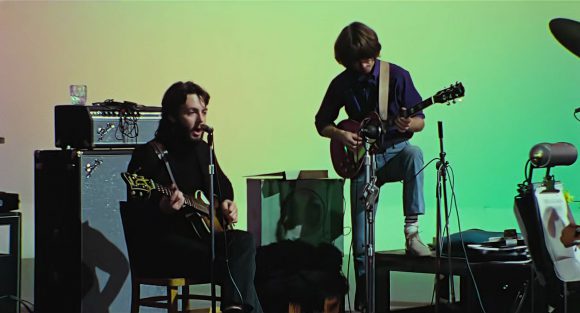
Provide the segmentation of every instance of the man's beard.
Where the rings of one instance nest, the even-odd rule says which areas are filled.
[[[192,129],[186,127],[182,125],[178,125],[176,131],[176,138],[178,142],[186,144],[189,143],[195,143],[199,142],[203,140],[203,134],[201,137],[197,138],[193,138],[192,135]]]

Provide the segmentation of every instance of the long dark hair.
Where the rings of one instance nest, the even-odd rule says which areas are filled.
[[[178,126],[178,116],[181,106],[184,105],[189,94],[196,94],[202,99],[206,106],[209,104],[210,98],[210,94],[197,84],[191,81],[183,82],[179,81],[170,86],[165,93],[162,99],[162,117],[155,135],[156,139],[166,144],[174,140],[177,135]]]

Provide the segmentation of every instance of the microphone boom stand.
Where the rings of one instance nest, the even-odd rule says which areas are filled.
[[[367,301],[366,313],[375,313],[375,278],[374,274],[375,270],[375,230],[374,215],[379,189],[376,185],[377,178],[375,174],[375,156],[370,152],[371,148],[371,143],[368,137],[363,135],[364,139],[365,153],[364,157],[365,179],[365,185],[363,192],[362,199],[365,205],[365,261],[366,303]]]
[[[215,168],[213,154],[213,131],[208,131],[209,159],[210,191],[209,199],[210,209],[210,230],[211,244],[210,251],[211,249],[210,270],[210,278],[211,300],[211,304],[212,312],[216,312],[216,293],[215,274],[214,276],[215,268],[215,261],[216,257],[215,248],[215,227],[214,223],[215,219],[214,182]]]
[[[450,303],[455,303],[455,297],[452,267],[451,264],[451,246],[449,228],[449,212],[447,192],[447,169],[449,165],[445,158],[446,154],[443,143],[443,125],[441,121],[438,121],[438,131],[440,150],[437,166],[436,206],[437,210],[436,227],[436,266],[435,289],[435,313],[440,312],[440,281],[439,276],[441,273],[442,244],[441,205],[441,198],[443,198],[443,202],[445,217],[445,230],[447,241],[447,256],[449,264],[449,275],[446,281],[450,290]]]

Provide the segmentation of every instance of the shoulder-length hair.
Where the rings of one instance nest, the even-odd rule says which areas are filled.
[[[161,141],[164,142],[170,141],[172,137],[176,134],[178,120],[178,116],[181,106],[184,105],[187,99],[187,95],[192,94],[196,94],[202,99],[206,106],[209,104],[210,98],[209,93],[196,83],[190,81],[184,82],[179,81],[170,86],[165,93],[162,99],[162,115],[155,137]]]
[[[381,49],[381,45],[378,39],[376,32],[365,24],[358,22],[353,22],[341,31],[335,43],[334,50],[337,62],[348,68],[355,62],[362,59],[375,58],[379,56]]]

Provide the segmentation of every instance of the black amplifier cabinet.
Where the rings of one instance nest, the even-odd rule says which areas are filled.
[[[2,213],[19,209],[19,202],[20,204],[19,196],[18,194],[8,193],[0,191],[0,213]]]
[[[0,213],[0,229],[8,227],[9,229],[7,232],[3,231],[0,237],[4,242],[4,238],[8,249],[0,249],[0,312],[5,313],[19,313],[21,312],[19,303],[13,298],[20,298],[21,274],[21,212],[9,212],[7,213]],[[5,239],[3,235],[7,235]]]
[[[119,201],[126,201],[126,187],[119,173],[126,171],[132,149],[86,151],[74,150],[44,150],[35,152],[35,284],[34,288],[35,312],[42,313],[69,312],[91,313],[95,312],[124,313],[130,312],[131,295],[130,276],[128,257],[119,209]],[[165,288],[159,287],[142,288],[142,295],[164,294]],[[146,309],[140,312],[151,312]]]
[[[55,146],[65,149],[71,148],[84,149],[133,147],[147,142],[153,138],[161,116],[161,107],[155,107],[139,106],[134,109],[120,106],[108,106],[56,105],[55,110]]]

